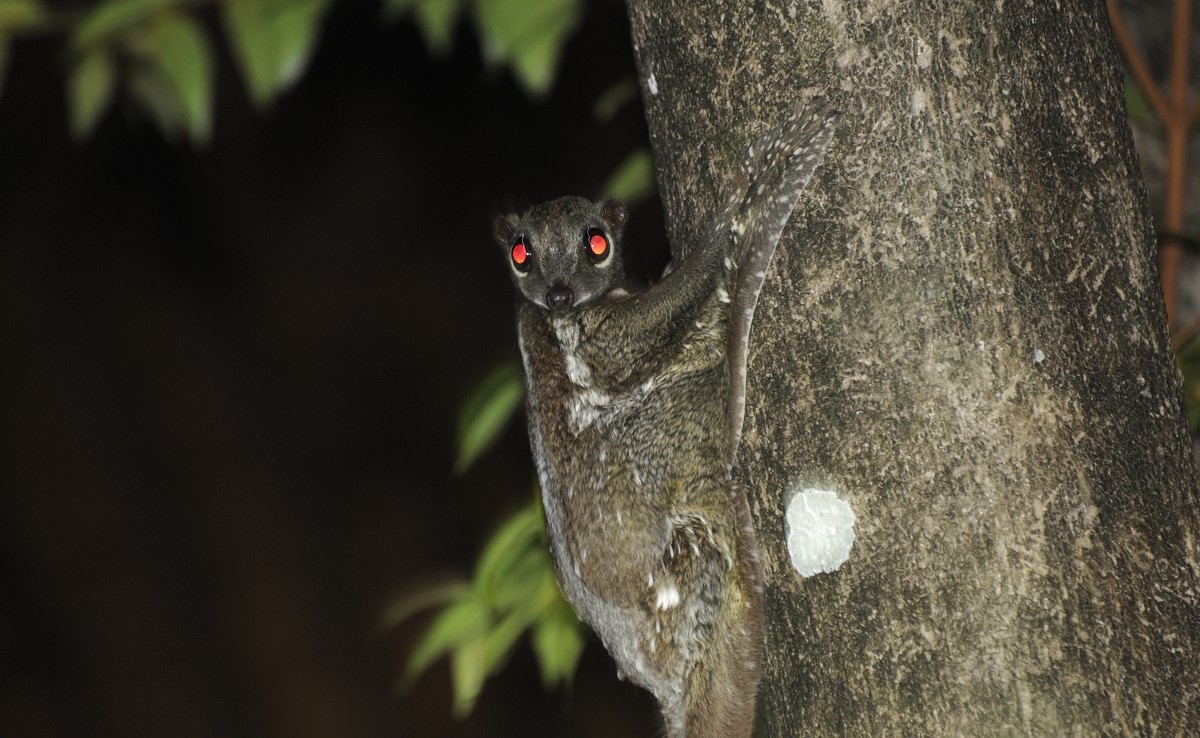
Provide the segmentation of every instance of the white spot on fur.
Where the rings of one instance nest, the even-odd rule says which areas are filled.
[[[658,86],[655,74],[652,73],[647,81],[648,90],[652,96],[656,96],[658,93]]]
[[[674,584],[669,584],[659,587],[656,591],[656,609],[661,610],[669,609],[680,604],[681,600],[681,596]]]
[[[830,491],[814,489],[805,489],[792,496],[786,510],[788,551],[793,566],[801,576],[807,577],[836,570],[847,560],[854,541],[854,526],[856,517],[849,504]]]

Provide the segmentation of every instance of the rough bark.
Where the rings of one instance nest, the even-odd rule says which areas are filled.
[[[1145,199],[1125,118],[1120,78],[1102,3],[695,2],[691,0],[629,0],[635,49],[672,243],[678,257],[715,207],[745,145],[811,87],[827,91],[843,114],[832,150],[803,199],[775,258],[754,320],[745,433],[735,474],[750,491],[767,573],[767,651],[756,735],[1200,735],[1200,523],[1196,482],[1167,335]],[[836,491],[857,513],[857,537],[848,562],[835,572],[802,580],[788,564],[782,512],[792,489],[810,485]]]

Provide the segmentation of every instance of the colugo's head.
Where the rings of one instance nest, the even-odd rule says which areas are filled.
[[[516,286],[528,300],[547,310],[558,311],[589,305],[602,298],[611,290],[622,285],[624,279],[619,240],[626,218],[625,205],[617,199],[596,203],[577,197],[564,197],[534,206],[519,218],[515,215],[501,216],[494,222],[494,237],[504,250]]]

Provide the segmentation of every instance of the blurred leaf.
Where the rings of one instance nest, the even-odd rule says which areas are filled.
[[[518,82],[531,94],[535,96],[545,94],[553,81],[561,51],[567,37],[580,19],[581,0],[475,0],[473,5],[485,56],[491,63],[504,63],[511,67]]]
[[[533,629],[532,640],[533,649],[539,665],[544,685],[549,688],[569,681],[574,673],[583,649],[584,642],[581,624],[564,601],[553,613],[538,623]]]
[[[511,612],[499,622],[487,635],[484,659],[484,668],[488,674],[495,673],[499,668],[520,637],[533,621],[526,612]]]
[[[154,119],[166,137],[172,140],[182,129],[195,142],[206,142],[211,134],[213,60],[208,41],[199,24],[187,15],[168,13],[125,35],[126,48],[141,62],[130,74],[130,90],[141,105]]]
[[[454,650],[451,655],[451,676],[455,695],[454,714],[457,718],[465,718],[471,711],[480,692],[487,674],[486,665],[486,638],[481,636],[468,641]]]
[[[9,39],[14,34],[37,24],[46,15],[40,3],[34,0],[0,0],[0,96],[3,92],[7,67],[11,50]]]
[[[459,648],[473,639],[480,639],[480,645],[482,650],[482,638],[488,630],[490,619],[489,608],[477,597],[468,597],[450,605],[438,615],[418,643],[409,659],[405,674],[404,685],[409,685],[434,661],[448,651]],[[481,649],[479,658],[482,662],[483,654]]]
[[[95,6],[77,27],[73,35],[73,43],[76,49],[81,49],[94,44],[147,20],[160,11],[173,5],[180,4],[186,0],[108,0]]]
[[[531,581],[526,598],[512,604],[513,611],[523,613],[530,622],[539,621],[560,608],[564,608],[573,615],[573,612],[563,598],[555,577],[552,560],[547,552],[545,557],[531,574]]]
[[[68,106],[70,113],[70,124],[72,135],[78,140],[86,138],[92,131],[110,103],[114,89],[116,72],[114,63],[107,49],[103,47],[96,47],[82,56],[77,63],[70,77],[68,85]]]
[[[42,6],[37,0],[0,0],[0,40],[7,38],[12,32],[21,30],[37,24],[46,15]]]
[[[1125,84],[1125,98],[1128,117],[1134,122],[1149,126],[1158,126],[1159,122],[1153,112],[1146,97],[1138,85],[1131,81]]]
[[[552,560],[544,547],[535,545],[524,548],[511,560],[511,566],[498,570],[497,575],[491,586],[489,594],[493,599],[492,606],[502,611],[516,609],[533,602],[538,586],[546,574],[552,574]]]
[[[394,628],[418,612],[465,597],[471,592],[469,583],[459,580],[452,580],[420,589],[398,598],[390,604],[381,617],[381,623],[384,629]]]
[[[421,30],[430,54],[436,56],[443,55],[449,51],[452,45],[454,28],[462,5],[462,0],[385,0],[383,11],[385,18],[392,20],[400,18],[409,11],[413,13],[417,24]]]
[[[382,13],[385,19],[389,21],[394,21],[403,17],[405,13],[413,7],[420,0],[384,0],[382,8]]]
[[[627,157],[610,176],[604,188],[605,194],[622,198],[628,205],[643,200],[654,192],[653,159],[648,149],[640,148]]]
[[[168,141],[175,141],[180,132],[184,127],[184,113],[175,91],[163,76],[150,67],[137,67],[129,71],[127,85],[130,94],[152,119]]]
[[[540,541],[543,529],[539,505],[535,502],[523,507],[506,520],[488,540],[479,558],[476,568],[475,580],[489,599],[492,597],[491,592],[499,572],[509,567],[512,560],[528,549],[530,541]]]
[[[152,38],[152,57],[157,69],[173,89],[181,109],[183,125],[195,142],[207,141],[211,133],[213,91],[212,87],[213,71],[212,53],[207,40],[199,24],[188,16],[173,14],[156,26]]]
[[[260,106],[267,104],[273,97],[297,81],[311,59],[316,43],[322,16],[328,4],[327,0],[223,0],[222,15],[227,35],[239,62],[243,78],[254,103]]]
[[[2,97],[6,78],[6,72],[10,51],[9,44],[0,36],[0,97]]]
[[[461,717],[471,710],[486,676],[499,670],[522,634],[528,630],[547,688],[569,680],[574,671],[584,644],[584,629],[558,590],[551,556],[546,546],[541,505],[536,499],[512,515],[491,535],[482,552],[471,585],[458,581],[443,582],[395,601],[382,619],[391,627],[419,610],[447,602],[414,648],[400,686],[406,689],[433,661],[450,652],[455,694],[455,714]]]
[[[461,474],[482,454],[493,445],[520,404],[524,389],[519,367],[514,363],[507,363],[498,367],[481,382],[470,394],[464,403],[460,415],[458,427],[458,455],[454,465],[454,473]]]
[[[607,122],[613,119],[618,111],[625,105],[635,99],[638,92],[637,83],[632,79],[625,79],[612,86],[600,96],[593,107],[593,116],[602,122]]]

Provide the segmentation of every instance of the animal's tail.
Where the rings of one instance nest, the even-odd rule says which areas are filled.
[[[735,269],[730,336],[731,401],[728,413],[731,458],[738,448],[744,412],[746,357],[752,320],[763,281],[779,240],[797,202],[819,164],[832,137],[836,115],[822,98],[815,98],[794,108],[783,122],[760,138],[751,146],[741,167],[740,176],[745,185],[744,194],[732,213],[730,248],[727,264]]]

